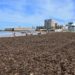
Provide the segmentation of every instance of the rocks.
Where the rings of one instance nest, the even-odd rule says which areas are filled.
[[[75,33],[51,33],[49,34],[37,36],[16,37],[6,38],[0,38],[0,75],[75,75]]]

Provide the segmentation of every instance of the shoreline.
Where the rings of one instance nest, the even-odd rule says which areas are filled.
[[[32,36],[37,35],[39,35],[39,33],[42,35],[47,33],[45,32],[41,32],[41,33],[36,31],[32,32],[25,31],[23,32],[17,32],[9,31],[11,32],[7,31],[5,33],[4,31],[2,35],[2,33],[0,34],[0,38],[3,37],[14,37],[25,36],[29,36],[34,35]]]

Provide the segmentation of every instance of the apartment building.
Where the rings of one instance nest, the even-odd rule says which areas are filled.
[[[53,20],[52,19],[48,19],[44,21],[44,25],[45,29],[50,30],[51,29],[55,30],[58,24]]]

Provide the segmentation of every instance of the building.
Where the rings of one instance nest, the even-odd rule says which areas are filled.
[[[63,29],[55,29],[55,32],[63,32]]]
[[[14,31],[21,31],[32,30],[32,28],[25,28],[17,27],[19,28],[14,28]]]
[[[8,31],[14,31],[14,28],[6,28],[3,30]]]
[[[36,31],[38,31],[42,29],[45,29],[44,26],[37,26],[36,29]]]
[[[36,30],[43,29],[44,29],[44,26],[38,26],[37,25]]]
[[[74,23],[68,26],[68,31],[73,32],[75,32],[75,24]]]
[[[66,25],[62,27],[63,32],[68,32],[68,25],[67,27]]]
[[[68,22],[68,24],[66,24],[67,28],[69,32],[75,32],[75,23],[71,22]]]
[[[44,25],[45,29],[49,30],[52,29],[50,30],[55,30],[58,24],[53,20],[52,19],[48,19],[44,21]]]

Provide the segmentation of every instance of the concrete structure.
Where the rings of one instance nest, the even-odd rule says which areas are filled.
[[[14,31],[14,28],[5,28],[5,31]]]
[[[36,31],[38,31],[42,29],[45,29],[44,26],[37,26],[36,29]]]
[[[73,25],[68,26],[68,31],[73,32],[75,32],[75,23],[71,24]]]
[[[63,26],[62,28],[63,32],[68,32],[68,26]]]
[[[34,29],[30,28],[23,28],[19,27],[17,28],[5,28],[5,31],[28,31],[29,29],[29,31]]]
[[[55,21],[51,19],[48,19],[44,21],[44,25],[45,29],[50,30],[51,29],[55,30],[57,25],[58,25]]]
[[[17,27],[19,28],[14,28],[14,31],[21,31],[32,30],[32,28],[25,28]]]
[[[55,32],[63,32],[63,29],[55,29]]]

